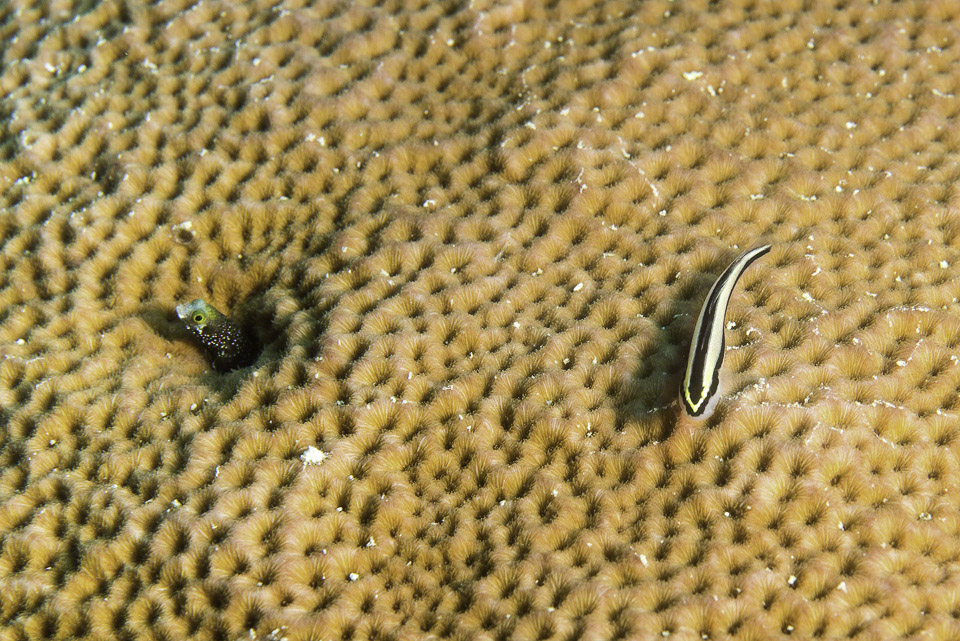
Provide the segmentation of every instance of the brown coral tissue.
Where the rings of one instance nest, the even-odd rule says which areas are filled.
[[[789,2],[662,0],[119,1],[11,0],[0,12],[0,641],[254,641],[764,639],[960,639],[960,130],[960,4],[946,0]],[[726,346],[717,411],[701,422],[688,419],[674,400],[697,315],[708,289],[735,255],[766,242],[773,250],[740,279],[724,320]],[[244,314],[263,351],[247,368],[216,372],[175,321],[176,305],[195,299]]]

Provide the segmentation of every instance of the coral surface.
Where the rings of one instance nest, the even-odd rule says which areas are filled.
[[[363,640],[838,639],[960,639],[960,126],[960,3],[947,1],[321,0],[8,0],[0,12],[0,640]],[[741,279],[729,309],[722,402],[707,422],[687,419],[675,399],[693,324],[709,285],[735,254],[764,241],[774,248]],[[255,334],[262,350],[253,366],[216,373],[175,315],[175,305],[202,297]]]

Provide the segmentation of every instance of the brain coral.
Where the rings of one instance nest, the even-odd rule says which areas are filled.
[[[0,10],[0,640],[482,640],[960,638],[960,190],[960,5],[949,1],[463,0],[155,0],[10,0]],[[712,281],[738,251],[762,241],[774,249],[744,275],[730,304],[723,399],[712,418],[694,423],[674,401],[697,311]],[[175,306],[202,297],[257,334],[262,351],[251,367],[217,374],[175,316]]]

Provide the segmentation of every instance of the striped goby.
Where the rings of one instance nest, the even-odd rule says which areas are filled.
[[[680,391],[680,400],[687,413],[695,417],[707,416],[713,412],[719,398],[719,375],[723,360],[725,348],[724,332],[726,312],[733,291],[738,280],[750,264],[771,250],[771,245],[767,244],[744,252],[727,267],[712,286],[702,306],[693,335],[685,374]]]

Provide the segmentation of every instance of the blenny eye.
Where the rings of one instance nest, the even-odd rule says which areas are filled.
[[[203,322],[205,320],[205,316],[201,313],[195,313],[193,317],[193,321],[198,324]]]

